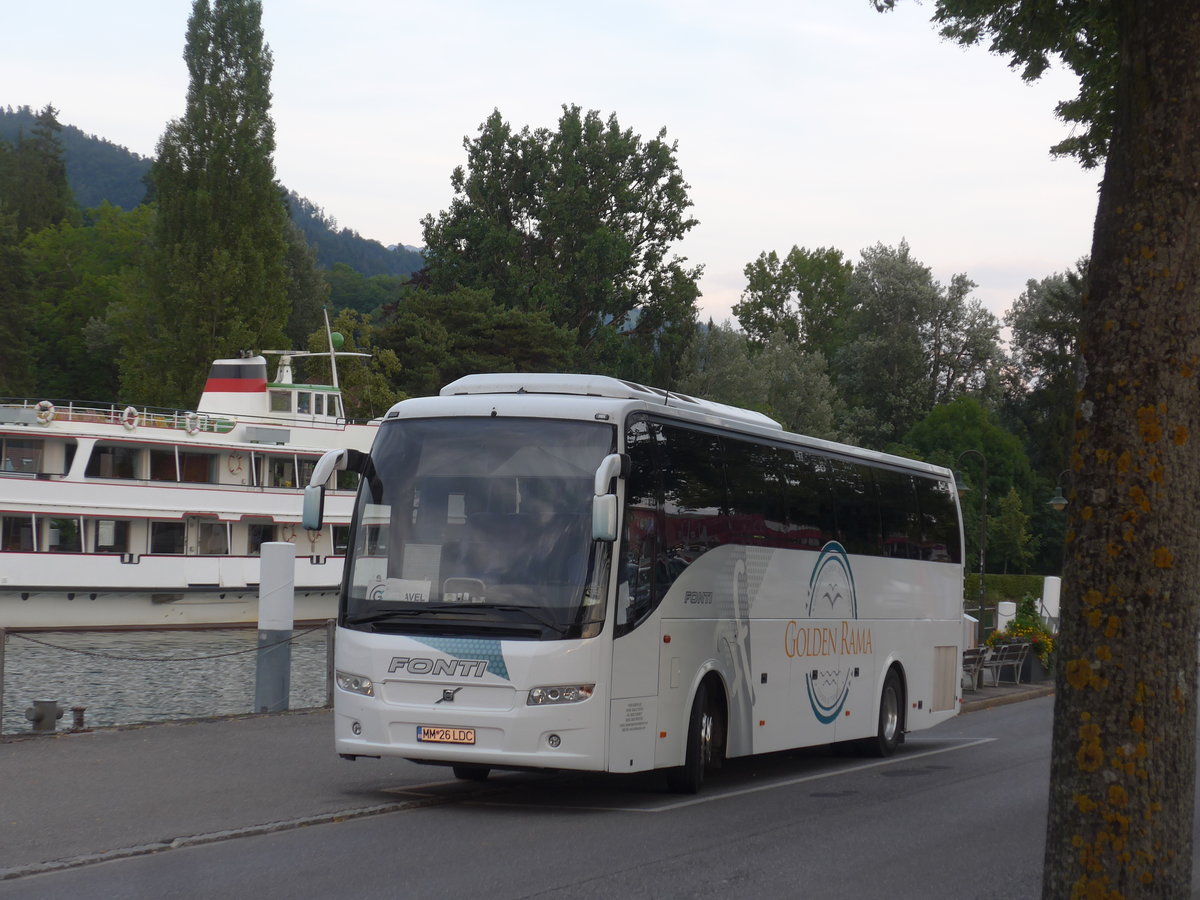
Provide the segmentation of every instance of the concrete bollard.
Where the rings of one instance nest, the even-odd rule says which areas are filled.
[[[85,727],[85,721],[84,717],[87,707],[80,705],[71,706],[73,717],[72,726],[70,731],[77,733],[90,731],[92,730]]]
[[[32,729],[35,734],[54,734],[57,721],[62,718],[64,713],[57,700],[42,699],[33,701],[33,705],[25,710],[25,716],[32,724]]]
[[[288,709],[290,690],[290,640],[293,634],[294,614],[294,577],[295,545],[289,542],[269,542],[261,545],[257,669],[254,711],[260,713],[284,711]]]

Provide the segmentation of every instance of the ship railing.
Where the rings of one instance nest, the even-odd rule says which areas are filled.
[[[15,399],[0,399],[0,408],[33,411],[38,420],[44,424],[56,421],[98,424],[123,425],[128,428],[149,427],[186,431],[191,434],[202,432],[220,434],[230,433],[238,423],[235,418],[166,408],[112,404],[81,404],[71,401]]]

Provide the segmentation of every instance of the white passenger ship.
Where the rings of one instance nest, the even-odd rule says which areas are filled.
[[[185,627],[254,624],[257,620],[260,544],[273,540],[295,543],[295,619],[299,624],[335,616],[355,484],[330,480],[324,528],[307,532],[300,523],[302,489],[322,452],[339,447],[368,451],[376,425],[346,420],[334,367],[332,386],[293,383],[292,364],[295,357],[321,355],[282,351],[275,380],[270,383],[264,355],[214,361],[197,409],[187,412],[129,406],[23,401],[0,402],[0,627],[28,629]]]

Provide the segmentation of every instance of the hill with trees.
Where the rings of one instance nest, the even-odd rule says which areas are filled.
[[[149,174],[153,160],[93,134],[88,134],[71,125],[63,124],[59,134],[68,183],[79,206],[86,210],[106,203],[129,212],[147,199]],[[377,241],[363,237],[352,229],[341,227],[316,204],[293,191],[287,194],[289,213],[306,240],[315,249],[318,267],[329,270],[341,262],[367,277],[382,275],[405,276],[417,271],[425,264],[419,252],[403,247],[388,247]],[[36,125],[37,112],[28,106],[0,107],[0,141],[16,146],[22,136],[29,137]]]

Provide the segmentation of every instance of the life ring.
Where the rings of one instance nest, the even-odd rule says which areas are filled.
[[[36,406],[36,418],[38,423],[42,425],[49,425],[53,420],[56,413],[56,409],[53,403],[47,400],[42,400]]]
[[[137,410],[132,406],[127,406],[123,411],[120,417],[120,422],[127,430],[132,431],[140,424],[141,418]]]
[[[229,454],[227,461],[227,466],[230,474],[236,475],[241,473],[243,469],[242,461],[243,457],[241,453],[236,451]]]
[[[289,525],[285,524],[285,525],[280,526],[280,531],[279,540],[281,541],[294,543],[296,536],[296,528],[294,524]]]
[[[196,434],[200,429],[200,425],[198,415],[194,412],[188,412],[185,416],[185,426],[186,432],[190,435]]]

